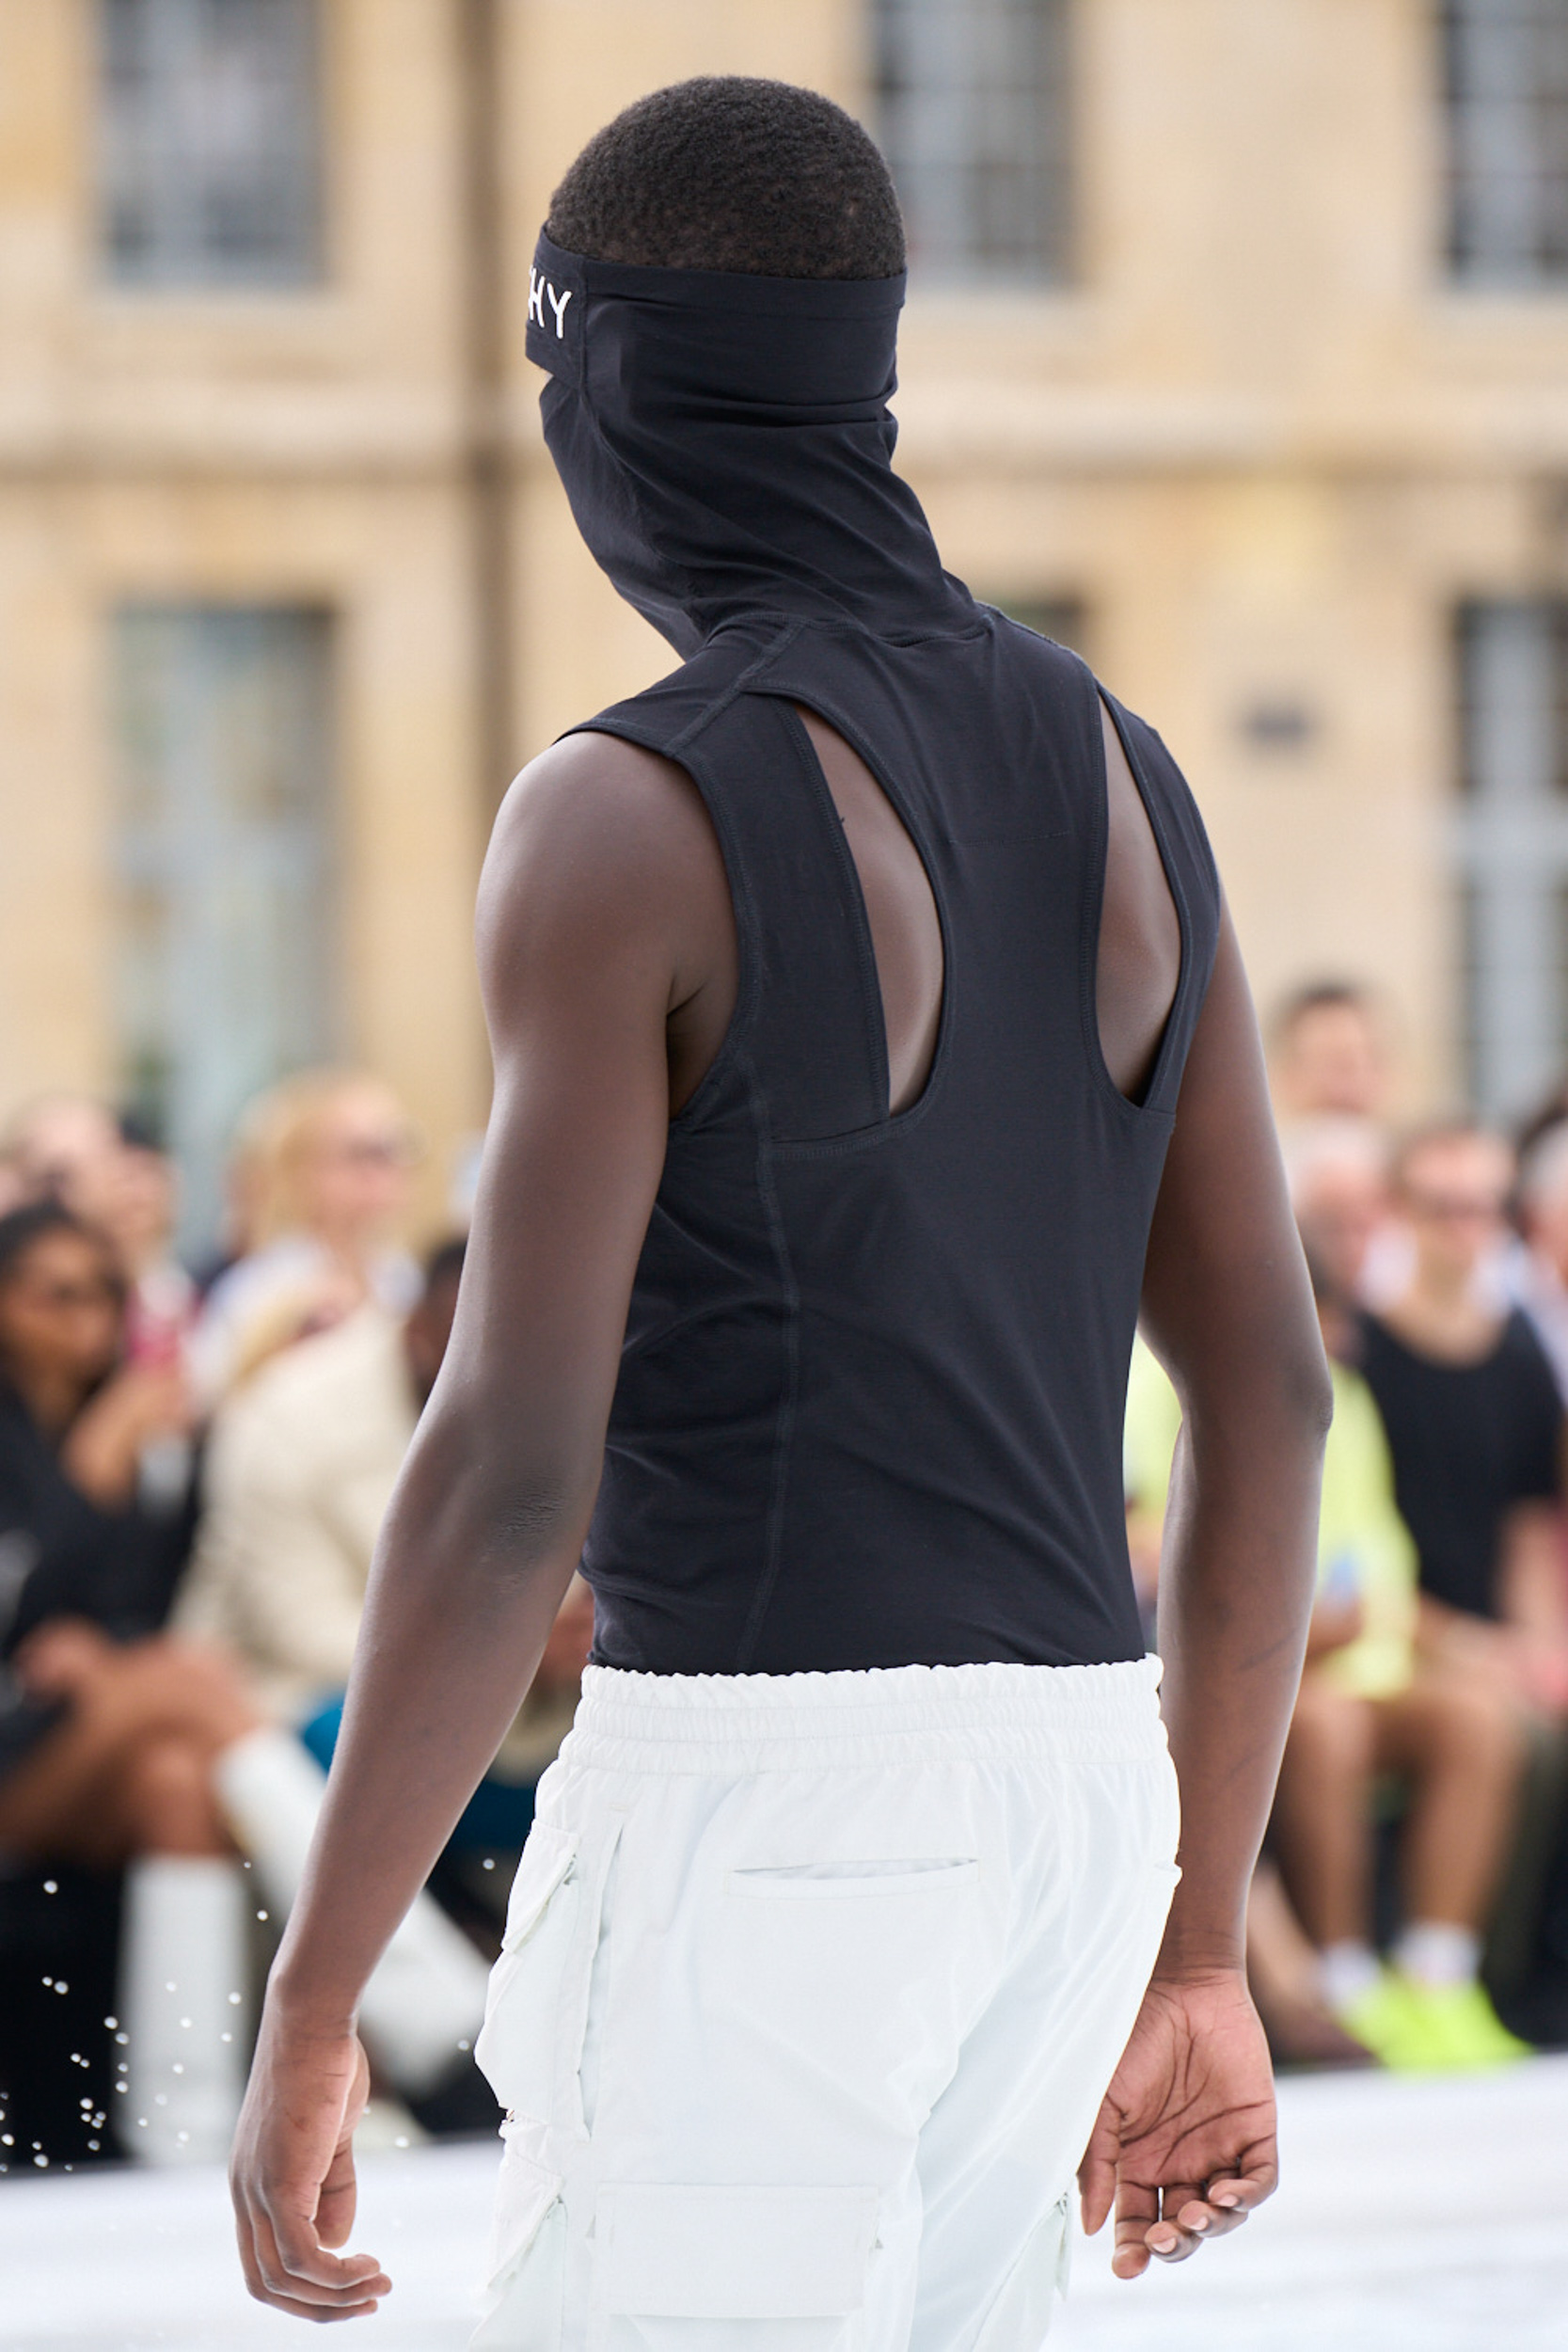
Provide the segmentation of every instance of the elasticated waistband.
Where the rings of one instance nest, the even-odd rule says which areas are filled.
[[[562,1766],[666,1774],[831,1770],[865,1765],[1051,1758],[1083,1762],[1134,1760],[1164,1752],[1166,1739],[1156,1698],[1162,1661],[1149,1656],[1131,1661],[1059,1667],[997,1662],[773,1676],[660,1676],[589,1665],[575,1724],[561,1753]]]

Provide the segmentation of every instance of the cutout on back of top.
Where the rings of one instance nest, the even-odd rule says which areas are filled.
[[[865,909],[880,995],[887,1057],[890,1116],[908,1110],[920,1099],[929,1077],[938,1041],[944,990],[943,943],[936,901],[922,857],[875,775],[843,738],[815,712],[796,705],[842,823]]]
[[[1142,1104],[1153,1075],[1180,981],[1182,946],[1180,919],[1153,828],[1112,716],[1101,702],[1101,719],[1105,753],[1107,802],[1107,854],[1097,952],[1096,1013],[1101,1055],[1114,1085],[1132,1104]]]

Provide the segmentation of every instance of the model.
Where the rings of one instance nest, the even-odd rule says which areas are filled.
[[[481,887],[480,947],[497,1089],[453,1340],[386,1525],[313,1866],[276,1964],[232,2169],[246,2278],[261,2299],[312,2319],[372,2311],[389,2282],[371,2255],[342,2255],[354,2215],[351,2135],[368,2087],[355,2025],[359,1991],[505,1732],[579,1558],[596,1597],[595,1663],[520,1864],[479,2056],[507,2113],[493,2275],[476,2346],[569,2352],[1034,2352],[1049,2325],[1075,2171],[1091,2229],[1114,2207],[1122,2277],[1233,2229],[1275,2184],[1273,2077],[1242,1969],[1243,1909],[1301,1666],[1329,1383],[1275,1150],[1253,1014],[1200,820],[1169,755],[1069,653],[978,603],[942,567],[919,503],[890,464],[904,235],[887,169],[864,131],[821,96],[777,83],[716,77],[653,93],[594,137],[558,189],[535,261],[529,327],[549,446],[592,552],[684,665],[535,759],[508,796]],[[1186,1407],[1160,1600],[1164,1673],[1144,1651],[1127,1561],[1119,1450],[1128,1359],[1139,1314]]]

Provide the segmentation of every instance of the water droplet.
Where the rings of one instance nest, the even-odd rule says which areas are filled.
[[[229,2044],[232,2043],[233,2038],[231,2033],[225,2031],[220,2036],[220,2043]]]
[[[46,1894],[53,1895],[57,1892],[57,1882],[52,1879],[43,1882],[43,1890]]]
[[[69,1991],[69,1984],[64,1980],[56,1980],[54,1988],[58,1995],[65,1995]]]
[[[0,2145],[10,2147],[15,2145],[14,2137],[10,2133],[0,2135]]]
[[[100,2151],[101,2144],[98,2138],[94,2137],[88,2139],[87,2144],[89,2151],[96,2152]]]
[[[405,2149],[410,2144],[406,2136],[398,2135],[395,2138],[393,2143],[395,2147]]]
[[[113,2031],[118,2027],[119,2021],[116,2016],[111,2015],[104,2018],[103,2025],[106,2029]]]
[[[269,1915],[265,1909],[259,1909],[256,1914],[257,1920],[264,1922],[268,1920]]]
[[[470,2048],[470,2042],[467,2040],[461,2040],[457,2045],[458,2049],[463,2052],[467,2052]]]
[[[41,2153],[34,2156],[33,2161],[36,2167],[40,2169],[48,2169],[49,2159],[47,2155]]]
[[[494,1870],[496,1865],[493,1857],[485,1856],[481,1866],[486,1870]]]
[[[182,2062],[176,2061],[172,2063],[171,2072],[177,2075],[182,2075],[185,2070]]]
[[[231,1991],[228,1996],[229,2004],[232,2006],[242,2005],[243,1995],[240,1991]]]
[[[44,1976],[41,1979],[41,1983],[47,1988],[53,1988],[54,1979],[49,1976]]]
[[[166,1982],[166,1991],[171,1993],[175,1992],[178,1988],[176,1982],[171,1979]]]
[[[117,2044],[122,2046],[128,2045],[129,2036],[126,2032],[120,2031],[116,2033],[115,2040]]]
[[[192,2020],[188,2017],[182,2017],[178,2021],[182,2028],[190,2028],[192,2025]]]

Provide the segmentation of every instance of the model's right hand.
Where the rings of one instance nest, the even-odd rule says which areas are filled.
[[[1136,2278],[1147,2268],[1151,2254],[1168,2262],[1186,2258],[1204,2241],[1233,2231],[1277,2185],[1275,2087],[1267,2042],[1242,1972],[1218,1971],[1191,1979],[1154,1978],[1103,2103],[1079,2173],[1084,2226],[1090,2235],[1100,2230],[1115,2203],[1117,2231],[1112,2270],[1119,2278]]]
[[[356,2199],[351,2137],[368,2102],[370,2076],[364,2049],[354,2033],[315,2033],[288,2024],[269,2001],[236,2136],[230,2171],[241,2262],[251,2296],[281,2311],[318,2322],[371,2314],[391,2284],[373,2256],[338,2254],[353,2227]]]

